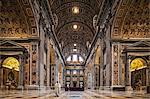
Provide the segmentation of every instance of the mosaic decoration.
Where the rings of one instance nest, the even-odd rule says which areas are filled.
[[[133,71],[144,68],[145,66],[146,68],[146,64],[145,60],[144,60],[141,58],[137,58],[133,60],[132,59],[130,66],[130,70]]]
[[[10,69],[15,69],[13,70],[19,71],[19,68],[20,64],[18,60],[16,58],[12,57],[9,57],[5,59],[2,65],[2,66]]]

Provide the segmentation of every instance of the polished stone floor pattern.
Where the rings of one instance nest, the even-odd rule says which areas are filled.
[[[92,90],[80,91],[82,92],[78,91],[70,91],[72,92],[68,91],[62,91],[59,97],[56,97],[54,91],[50,90],[43,91],[33,90],[27,91],[29,90],[0,90],[0,99],[150,99],[150,94],[147,94],[143,92],[134,92],[132,91],[128,92],[130,91],[123,92],[125,91],[116,92],[112,91],[96,90]]]

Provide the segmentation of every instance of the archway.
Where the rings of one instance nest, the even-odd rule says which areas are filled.
[[[3,73],[3,81],[5,86],[9,87],[10,90],[10,87],[16,88],[18,86],[19,78],[20,64],[18,57],[19,56],[11,56],[9,57],[10,56],[6,57],[2,63]]]
[[[26,48],[20,45],[16,42],[10,41],[4,41],[0,43],[0,49],[1,47],[0,52],[0,88],[5,88],[7,84],[9,87],[9,89],[12,85],[12,88],[21,88],[21,90],[24,86],[25,81],[24,83],[24,81],[25,75],[24,75],[26,63],[28,56],[28,52]]]
[[[141,88],[141,86],[146,86],[146,79],[147,81],[146,76],[146,69],[147,65],[145,60],[141,58],[136,58],[132,60],[130,64],[131,78],[131,85],[134,91],[135,90],[140,90]]]

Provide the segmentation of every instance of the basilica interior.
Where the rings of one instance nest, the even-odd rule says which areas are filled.
[[[143,99],[143,97],[150,98],[150,23],[150,4],[149,0],[0,0],[0,99],[10,99],[27,97],[28,98],[39,98],[39,92],[42,99],[56,99],[58,98],[52,95],[55,89],[55,83],[58,81],[61,85],[61,93],[60,98],[64,99],[99,99],[101,98],[112,99],[113,95],[119,95],[115,97],[121,97],[122,94],[125,95],[122,99],[127,98],[133,98],[141,96],[139,99]],[[38,96],[31,97],[30,95],[35,92]],[[71,97],[70,98],[66,98],[67,95]],[[13,96],[7,97],[8,94]],[[22,94],[24,96],[17,97]],[[13,92],[17,93],[15,96]],[[128,93],[134,93],[129,95]],[[75,97],[74,95],[80,95]],[[107,96],[111,94],[111,96]]]

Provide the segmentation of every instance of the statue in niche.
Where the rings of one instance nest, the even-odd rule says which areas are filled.
[[[11,70],[8,75],[8,79],[11,81],[13,81],[15,78],[15,76],[13,72]]]

